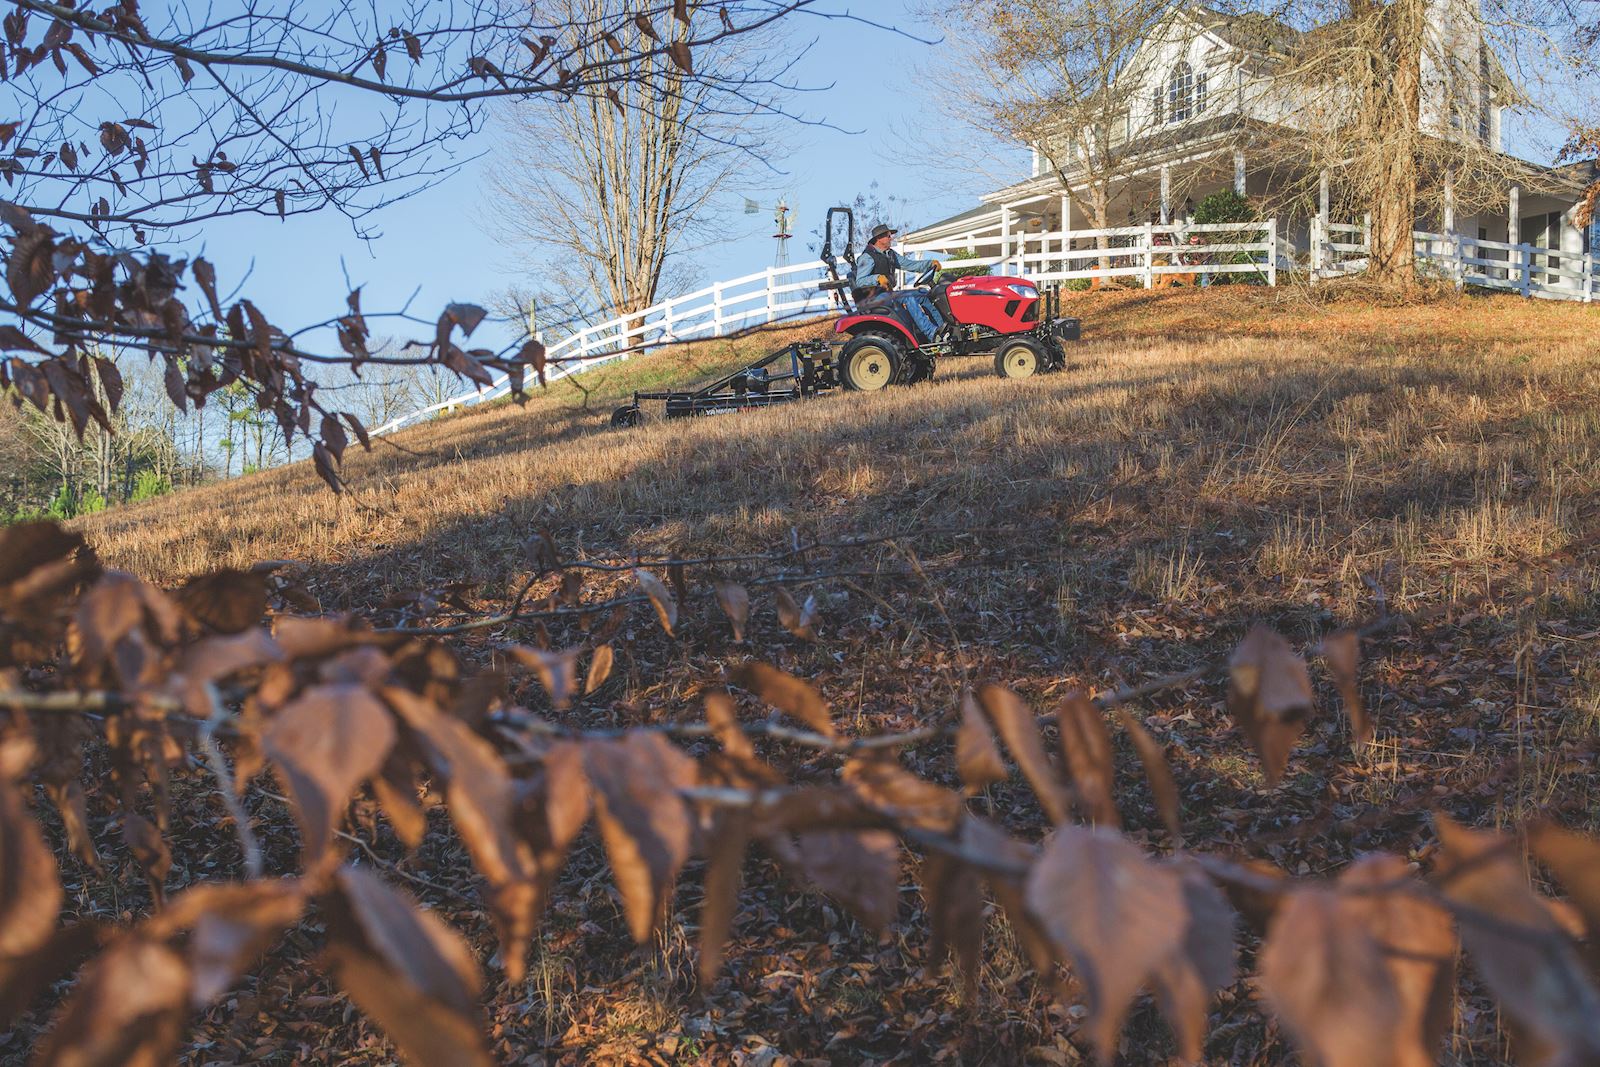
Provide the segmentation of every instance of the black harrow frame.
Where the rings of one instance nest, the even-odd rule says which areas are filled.
[[[632,403],[617,409],[611,417],[612,426],[636,426],[642,419],[642,402],[664,402],[665,415],[668,419],[718,414],[769,406],[812,397],[837,387],[833,356],[834,344],[827,340],[797,342],[772,352],[761,359],[694,391],[647,391],[634,393]],[[776,372],[772,366],[786,360]]]

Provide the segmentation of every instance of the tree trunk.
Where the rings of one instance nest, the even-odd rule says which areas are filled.
[[[1372,189],[1372,216],[1368,276],[1383,286],[1405,290],[1416,287],[1415,254],[1412,234],[1416,213],[1423,36],[1426,28],[1425,0],[1396,0],[1382,14],[1384,49],[1375,85],[1383,87],[1369,110],[1372,121],[1372,145],[1381,146]]]

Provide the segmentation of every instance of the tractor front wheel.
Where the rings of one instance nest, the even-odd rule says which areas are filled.
[[[617,408],[611,415],[610,423],[613,428],[630,428],[639,426],[642,421],[642,413],[640,407],[634,404],[630,404]]]
[[[1040,372],[1049,362],[1048,356],[1037,342],[1027,338],[1018,338],[1007,342],[1000,347],[995,356],[995,369],[1000,377],[1010,379],[1028,378]]]
[[[895,341],[877,334],[866,334],[854,338],[844,345],[837,360],[838,377],[846,389],[865,392],[879,391],[899,379],[901,363],[899,347]]]

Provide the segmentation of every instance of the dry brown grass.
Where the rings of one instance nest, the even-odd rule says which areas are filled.
[[[520,545],[541,527],[569,554],[762,549],[800,535],[906,534],[902,549],[862,553],[856,563],[904,570],[913,552],[927,578],[819,583],[826,630],[818,647],[792,642],[766,614],[743,650],[729,645],[712,608],[684,623],[674,644],[644,625],[619,654],[620,678],[574,715],[609,725],[697,713],[696,695],[725,662],[757,654],[818,680],[846,730],[902,728],[921,722],[969,678],[1000,678],[1040,705],[1072,685],[1102,687],[1223,655],[1253,619],[1266,619],[1298,642],[1374,612],[1374,584],[1397,606],[1456,605],[1445,621],[1372,643],[1364,674],[1379,741],[1360,759],[1350,756],[1332,711],[1314,723],[1283,786],[1270,793],[1211,688],[1169,694],[1145,709],[1185,791],[1189,840],[1254,853],[1303,875],[1335,869],[1358,850],[1415,848],[1435,803],[1472,822],[1508,820],[1553,803],[1592,812],[1600,680],[1593,655],[1600,614],[1593,542],[1600,501],[1599,309],[1485,297],[1379,309],[1359,299],[1220,288],[1197,292],[1101,293],[1075,298],[1087,338],[1066,372],[1015,384],[994,379],[987,360],[948,365],[934,384],[745,414],[612,432],[604,423],[615,398],[641,378],[691,380],[766,344],[763,339],[652,357],[606,372],[587,411],[570,391],[427,424],[350,460],[351,493],[335,498],[305,466],[276,470],[88,518],[81,525],[110,562],[168,582],[222,563],[298,559],[326,606],[368,607],[396,591],[465,578],[491,603],[527,573]],[[737,1025],[693,997],[671,951],[640,965],[599,904],[571,964],[553,955],[536,991],[496,989],[492,1010],[523,1014],[505,1033],[512,1048],[537,1047],[578,1019],[613,1010],[612,1028],[563,1047],[598,1057],[605,1042],[653,1042],[671,1015],[774,1041],[794,1056],[831,1056],[830,1035],[863,1022],[848,1048],[863,1057],[960,1048],[962,1062],[1018,1062],[1030,1047],[1069,1053],[1068,1019],[1028,982],[1006,938],[991,947],[977,1003],[953,1012],[947,986],[918,984],[920,927],[889,948],[840,934],[837,914],[752,878],[742,943],[732,950]],[[1213,1062],[1285,1063],[1288,1054],[1239,986],[1219,1006]],[[1481,997],[1460,1017],[1447,1063],[1503,1063],[1503,1036]],[[1164,1062],[1165,1030],[1144,1007],[1133,1018],[1126,1063]],[[992,809],[1024,834],[1037,814],[1023,789],[998,787]],[[1156,825],[1131,770],[1118,796],[1136,834]],[[768,974],[827,974],[814,999],[790,999]],[[556,894],[595,893],[592,867]],[[872,960],[871,989],[840,960]],[[521,680],[517,699],[539,707],[538,688]],[[948,774],[939,754],[917,753],[933,774]]]
[[[536,525],[577,532],[590,549],[641,551],[770,545],[793,527],[815,534],[1005,524],[1030,529],[1031,547],[1066,549],[1077,522],[1117,529],[1138,591],[1168,599],[1195,593],[1213,568],[1196,563],[1252,550],[1258,574],[1292,583],[1403,562],[1434,569],[1543,555],[1566,544],[1593,512],[1600,419],[1591,404],[1600,376],[1591,349],[1600,310],[1489,299],[1370,313],[1345,305],[1311,306],[1277,293],[1100,294],[1079,298],[1088,340],[1068,372],[1019,384],[995,380],[981,359],[950,364],[936,384],[873,396],[836,396],[784,409],[614,432],[604,424],[615,397],[638,377],[645,361],[606,372],[588,411],[561,385],[527,405],[464,413],[404,433],[350,462],[351,493],[329,494],[302,463],[85,519],[93,543],[115,564],[161,580],[271,557],[306,561],[333,578],[344,568],[395,589],[456,577],[501,584],[520,566],[514,547]],[[768,342],[760,338],[647,358],[650,376],[689,379]]]

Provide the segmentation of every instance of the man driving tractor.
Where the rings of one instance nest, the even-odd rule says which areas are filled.
[[[937,259],[903,257],[890,246],[897,231],[882,223],[874,228],[855,265],[852,281],[853,294],[857,305],[865,310],[872,306],[897,305],[904,308],[924,343],[933,341],[939,329],[940,314],[926,292],[917,288],[897,290],[898,272],[920,273],[930,269],[937,271],[941,265]]]

